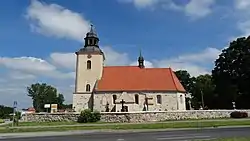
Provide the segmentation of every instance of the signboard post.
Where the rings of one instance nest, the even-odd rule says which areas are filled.
[[[51,113],[56,113],[57,111],[57,104],[51,104]]]
[[[48,113],[50,106],[50,104],[45,104],[44,107],[47,111],[47,113]]]

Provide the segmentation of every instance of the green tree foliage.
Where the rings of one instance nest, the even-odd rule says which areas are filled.
[[[12,107],[8,107],[6,106],[0,105],[0,119],[5,119],[10,118],[10,114],[14,113],[13,112],[13,108]]]
[[[191,77],[191,75],[185,70],[179,70],[175,72],[176,75],[185,89],[188,93],[192,92],[192,90],[194,86],[195,77]]]
[[[32,98],[33,102],[33,105],[36,110],[36,111],[41,112],[45,111],[44,106],[44,104],[58,104],[58,107],[62,107],[64,100],[64,96],[62,94],[58,94],[57,89],[45,83],[39,84],[41,83],[35,83],[37,84],[33,84],[29,87],[27,87],[28,96]]]
[[[179,70],[175,72],[176,76],[177,76],[181,83],[188,93],[191,93],[192,97],[191,101],[193,108],[198,109],[201,107],[199,106],[203,106],[202,102],[203,100],[204,105],[204,107],[212,108],[216,108],[216,104],[215,106],[213,103],[216,99],[214,94],[214,90],[215,86],[212,80],[212,76],[208,74],[204,75],[196,76],[198,77],[193,77],[185,70]],[[186,106],[187,107],[189,107],[188,102]],[[186,99],[187,101],[190,99]],[[203,99],[202,98],[203,96]]]
[[[197,76],[194,83],[194,85],[192,93],[193,99],[193,103],[192,103],[197,110],[201,105],[204,109],[206,107],[210,109],[216,108],[216,104],[215,106],[214,103],[216,100],[216,95],[214,93],[215,86],[212,80],[212,76],[208,74],[204,75]]]
[[[63,104],[61,108],[62,109],[72,109],[73,105],[71,104]]]
[[[250,102],[249,104],[250,96],[250,86],[249,88],[250,80],[250,37],[247,38],[243,37],[231,42],[229,47],[223,50],[219,57],[215,62],[215,67],[212,72],[213,80],[216,86],[215,91],[218,95],[218,100],[219,98],[220,102],[218,105],[218,108],[228,108],[232,109],[232,101],[235,101],[236,103],[237,108],[250,108]]]

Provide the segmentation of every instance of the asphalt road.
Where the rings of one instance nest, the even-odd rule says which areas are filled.
[[[13,139],[15,138],[5,139],[0,139],[0,141],[181,141],[206,140],[219,138],[232,137],[250,137],[250,127],[241,127],[239,128],[223,128],[213,129],[191,130],[187,130],[165,131],[143,132],[105,132],[82,134],[73,135],[57,136],[41,137],[23,138],[19,138]]]

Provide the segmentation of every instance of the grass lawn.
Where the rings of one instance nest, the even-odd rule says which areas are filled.
[[[174,122],[152,123],[148,124],[144,123],[136,124],[116,124],[112,123],[108,124],[96,124],[94,125],[82,124],[82,126],[62,126],[58,127],[54,126],[49,127],[47,126],[31,127],[33,126],[13,127],[15,128],[9,127],[0,127],[0,132],[4,133],[11,132],[26,132],[47,131],[57,131],[78,130],[103,130],[108,129],[115,130],[119,130],[140,129],[157,129],[178,128],[199,128],[208,127],[229,126],[250,125],[250,120],[223,120],[221,121],[206,121],[188,122],[190,121],[182,122]],[[78,123],[73,123],[76,124]]]
[[[226,139],[222,139],[208,140],[211,141],[250,141],[250,138],[224,138]],[[202,141],[202,140],[201,139],[201,141]]]

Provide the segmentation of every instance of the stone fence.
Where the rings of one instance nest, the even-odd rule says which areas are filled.
[[[149,122],[158,121],[175,120],[196,119],[214,119],[225,118],[229,118],[231,112],[236,111],[234,110],[188,110],[184,111],[159,111],[127,112],[102,112],[101,115],[101,121],[104,122],[132,122],[130,123],[137,122]],[[52,114],[26,114],[22,116],[22,120],[26,122],[37,122],[68,121],[77,121],[77,117],[79,116],[79,113],[54,113]],[[242,111],[247,112],[250,117],[250,110],[236,110],[238,111]]]

